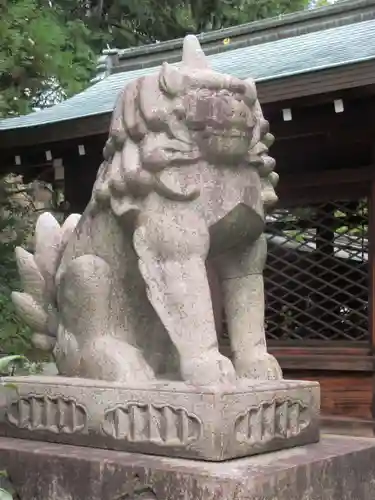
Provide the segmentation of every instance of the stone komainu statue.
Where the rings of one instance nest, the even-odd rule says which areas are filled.
[[[277,200],[273,189],[278,179],[267,150],[273,140],[261,110],[253,80],[244,81],[211,70],[196,38],[191,35],[185,39],[181,66],[163,65],[158,73],[140,78],[127,85],[117,101],[104,154],[90,201],[83,215],[71,215],[61,227],[51,214],[43,214],[36,224],[36,244],[34,256],[19,247],[16,255],[25,293],[13,292],[13,300],[19,314],[36,332],[33,337],[35,345],[52,352],[61,375],[134,383],[141,383],[157,379],[175,379],[198,385],[232,381],[237,377],[265,379],[282,377],[279,365],[267,352],[264,329],[264,295],[262,274],[266,256],[266,243],[264,235],[264,206]],[[215,266],[220,280],[233,356],[233,363],[219,352],[206,265],[207,258]]]

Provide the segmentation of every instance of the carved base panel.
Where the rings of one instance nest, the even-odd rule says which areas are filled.
[[[131,388],[102,381],[56,377],[12,377],[11,382],[17,386],[17,391],[10,389],[1,392],[0,435],[4,436],[150,454],[215,461],[247,456],[319,441],[319,417],[320,395],[319,384],[314,382],[284,381],[255,382],[242,381],[235,387],[219,386],[196,389],[181,382],[158,382],[150,385]]]

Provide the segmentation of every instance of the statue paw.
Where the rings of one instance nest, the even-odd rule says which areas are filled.
[[[216,385],[222,383],[234,383],[236,380],[236,373],[232,363],[229,359],[215,350],[203,353],[202,355],[188,359],[181,360],[181,373],[183,380],[194,385]]]
[[[263,353],[257,356],[248,357],[244,359],[238,359],[236,363],[236,369],[238,377],[251,379],[264,380],[278,380],[283,378],[282,370],[278,362],[274,356],[268,353]]]

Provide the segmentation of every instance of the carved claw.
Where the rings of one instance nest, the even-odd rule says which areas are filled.
[[[261,380],[278,380],[283,378],[282,370],[278,362],[274,356],[268,353],[263,353],[255,357],[248,357],[243,360],[237,360],[236,367],[237,375],[242,378]]]
[[[31,338],[33,346],[43,351],[50,352],[52,352],[56,344],[56,338],[50,336],[42,333],[34,333]]]
[[[203,353],[201,356],[187,359],[181,359],[181,374],[183,379],[188,383],[195,385],[216,385],[222,383],[234,383],[236,380],[236,374],[233,365],[229,359],[215,350]]]

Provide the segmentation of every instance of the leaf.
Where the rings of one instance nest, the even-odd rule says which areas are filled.
[[[7,389],[10,389],[15,391],[18,392],[18,386],[16,384],[12,383],[5,383],[1,386]],[[1,470],[0,472],[0,477],[1,475]],[[5,472],[4,470],[3,472]]]
[[[12,356],[7,356],[0,358],[0,373],[4,374],[8,372],[10,368],[16,364],[17,363],[25,363],[28,361],[27,358],[21,355],[10,355]]]
[[[0,488],[0,500],[13,500],[13,495],[4,489],[2,488]]]

